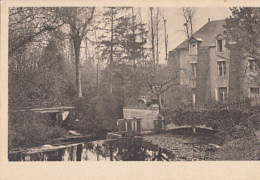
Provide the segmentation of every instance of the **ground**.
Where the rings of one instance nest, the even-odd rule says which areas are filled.
[[[247,137],[245,138],[240,138],[235,140],[229,141],[223,144],[210,158],[212,160],[238,161],[241,160],[245,161],[260,160],[260,144],[259,140],[252,139],[248,139]]]
[[[176,161],[190,161],[205,160],[210,161],[215,160],[219,161],[224,160],[259,160],[260,156],[260,141],[258,137],[251,139],[247,137],[237,139],[224,142],[220,147],[219,143],[214,137],[210,136],[193,135],[191,134],[187,135],[181,134],[171,134],[167,133],[165,134],[161,134],[145,136],[143,140],[149,141],[158,146],[165,149],[172,151],[175,156]]]
[[[255,136],[251,137],[245,137],[232,140],[228,141],[225,142],[218,151],[217,150],[211,158],[213,160],[260,160],[260,130],[259,130],[255,132]]]
[[[214,145],[214,140],[209,138],[201,137],[203,136],[185,135],[180,135],[174,134],[176,135],[168,134],[159,134],[157,135],[152,135],[146,136],[145,135],[144,140],[149,141],[154,144],[157,145],[162,148],[165,149],[172,151],[175,155],[175,159],[178,161],[191,161],[204,160],[208,160],[215,150],[217,145]]]

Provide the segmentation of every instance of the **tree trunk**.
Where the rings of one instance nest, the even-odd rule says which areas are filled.
[[[82,93],[81,80],[80,65],[80,43],[78,39],[75,39],[74,42],[75,59],[76,69],[76,83],[78,95],[79,98],[82,98]]]
[[[114,14],[114,10],[113,12],[114,7],[111,7],[111,47],[110,58],[110,62],[109,77],[109,93],[112,94],[113,92],[112,76],[112,72],[113,60],[113,34],[114,36],[113,32],[114,34],[113,30],[113,26],[114,16],[113,18]]]
[[[163,107],[162,104],[162,98],[160,93],[158,94],[159,108],[159,109],[160,114]]]
[[[152,13],[153,9],[154,8],[150,7],[151,15],[151,31],[152,45],[152,49],[153,63],[155,68],[155,58],[154,43],[154,39],[153,24],[153,14]]]
[[[132,41],[133,45],[133,52],[132,53],[133,57],[132,55],[133,61],[133,66],[134,68],[136,64],[135,63],[135,54],[136,56],[135,51],[135,31],[134,27],[135,29],[134,24],[134,9],[132,6],[132,22],[133,30],[132,28],[133,38],[133,43]]]
[[[165,51],[166,53],[165,60],[168,60],[167,55],[167,39],[166,26],[166,20],[164,20],[164,24],[165,38]]]
[[[157,51],[156,56],[156,65],[160,64],[159,63],[159,31],[158,33],[159,29],[159,9],[157,6],[157,10],[156,25],[156,30],[157,28],[156,35],[156,49],[157,47],[156,53]]]

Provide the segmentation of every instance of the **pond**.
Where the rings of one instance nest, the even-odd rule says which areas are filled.
[[[33,148],[23,152],[17,152],[9,153],[8,157],[9,161],[174,161],[175,155],[171,152],[161,148],[149,142],[145,141],[141,138],[125,138],[118,140],[101,140],[71,144],[66,144],[54,146],[55,145],[45,145],[39,148]]]

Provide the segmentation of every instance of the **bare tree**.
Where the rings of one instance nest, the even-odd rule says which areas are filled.
[[[95,9],[94,7],[64,7],[62,8],[57,8],[56,12],[59,16],[59,17],[64,23],[69,25],[70,30],[70,34],[69,35],[73,43],[75,57],[76,71],[76,84],[78,91],[78,97],[82,97],[81,77],[80,72],[80,47],[83,39],[86,35],[90,28],[88,27],[92,20]]]
[[[189,38],[193,35],[193,29],[194,17],[196,13],[196,8],[186,7],[182,7],[182,15],[185,19],[184,28],[183,32],[184,31],[188,39]]]
[[[162,96],[165,92],[170,91],[168,90],[178,89],[180,84],[179,78],[181,73],[186,73],[184,69],[173,70],[166,67],[158,66],[155,74],[153,73],[148,73],[148,77],[146,79],[149,86],[152,93],[157,96],[158,100],[159,109],[160,111],[163,109]]]
[[[38,41],[42,38],[42,35],[54,30],[62,26],[64,23],[60,22],[55,13],[53,8],[47,7],[49,8],[37,7],[14,7],[9,9],[9,58],[15,55],[20,54],[25,51],[27,45],[33,42]]]

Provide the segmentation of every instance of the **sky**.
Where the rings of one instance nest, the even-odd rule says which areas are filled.
[[[161,13],[160,17],[162,20],[162,14],[166,20],[166,26],[168,37],[168,53],[180,44],[186,39],[185,33],[183,31],[183,25],[185,21],[182,15],[182,7],[171,7],[167,8],[161,7],[159,9]],[[208,22],[209,17],[211,21],[224,19],[228,17],[232,14],[229,8],[227,7],[196,7],[196,11],[194,19],[193,24],[194,33]],[[159,49],[160,53],[159,56],[159,62],[165,64],[165,45],[164,30],[163,23],[161,23],[161,29],[159,35]],[[147,27],[150,27],[151,18],[150,13],[149,7],[134,7],[136,14],[140,11],[142,16],[143,22],[147,24]],[[148,39],[147,48],[151,48],[151,43]],[[155,15],[157,11],[155,6],[153,9],[153,14]],[[105,11],[101,8],[101,14]]]
[[[183,42],[186,38],[185,34],[183,31],[184,17],[182,16],[181,7],[170,7],[168,8],[160,7],[160,10],[166,20],[167,21],[166,26],[168,37],[168,52],[176,47]],[[195,15],[193,25],[194,33],[204,25],[208,22],[209,17],[211,21],[224,19],[228,17],[232,14],[229,8],[227,7],[197,7],[196,9],[196,13]],[[165,63],[165,51],[164,38],[164,34],[161,34],[162,37],[160,41],[159,39],[160,59],[160,63]],[[150,12],[149,7],[145,7],[141,8],[144,21],[150,23]],[[154,8],[153,13],[155,14],[156,12],[156,8]]]
[[[184,32],[179,31],[183,29],[184,19],[181,15],[180,10],[182,9],[178,8],[165,8],[163,9],[164,11],[165,17],[167,21],[167,31],[169,38],[169,48],[167,49],[171,50],[178,46],[181,42],[185,40],[185,36]],[[213,7],[215,8],[196,8],[196,12],[194,20],[194,32],[195,32],[208,22],[209,17],[211,21],[216,20],[220,20],[230,16],[231,15],[231,11],[227,8],[219,8]]]
[[[180,7],[161,7],[159,8],[161,13],[167,21],[166,26],[168,37],[168,52],[172,50],[180,44],[186,39],[185,33],[181,30],[183,30],[183,25],[185,21],[184,17],[182,15],[182,8]],[[209,17],[211,21],[224,19],[228,17],[232,14],[229,8],[227,7],[196,7],[196,13],[194,19],[193,25],[194,33],[208,22]],[[160,63],[165,63],[165,47],[164,32],[163,27],[160,28],[162,28],[161,33],[161,37],[159,41],[160,61]],[[140,8],[136,7],[136,10],[141,9],[142,13],[142,18],[148,25],[149,27],[150,21],[150,12],[149,7],[144,7]],[[156,9],[154,6],[153,10],[153,14],[156,14]],[[151,46],[151,43],[150,45],[149,41],[147,46]]]

